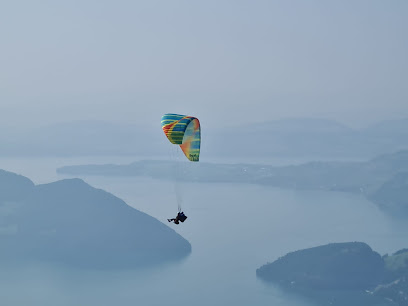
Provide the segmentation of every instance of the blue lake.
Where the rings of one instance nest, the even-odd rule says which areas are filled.
[[[103,189],[123,199],[131,206],[156,218],[175,230],[192,244],[192,254],[181,262],[143,270],[100,271],[75,269],[46,264],[39,266],[24,266],[2,270],[0,278],[0,300],[3,305],[98,305],[178,305],[183,302],[189,305],[310,305],[307,301],[289,295],[270,285],[266,285],[256,278],[255,270],[265,263],[273,261],[289,252],[332,242],[359,241],[365,242],[382,255],[407,247],[406,235],[408,227],[402,224],[396,224],[362,196],[333,192],[286,190],[246,184],[179,183],[140,177],[130,178],[108,177],[81,177],[90,185]],[[136,160],[131,158],[100,157],[76,159],[0,159],[0,168],[25,175],[37,183],[45,183],[65,178],[55,173],[55,168],[66,165],[88,163],[126,163]],[[175,216],[177,209],[176,193],[181,197],[183,208],[188,217],[184,224],[178,225],[168,223],[166,219]]]

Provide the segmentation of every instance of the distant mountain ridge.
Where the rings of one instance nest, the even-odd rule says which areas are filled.
[[[279,131],[291,133],[296,132],[302,131],[308,133],[321,132],[319,133],[338,132],[354,132],[355,130],[339,122],[333,120],[317,118],[303,118],[292,118],[282,119],[258,123],[254,123],[243,125],[235,128],[241,129],[258,131],[263,130],[269,130],[277,132]]]
[[[69,179],[41,185],[35,185],[26,178],[6,171],[0,171],[0,183],[9,182],[13,192],[6,194],[0,194],[0,243],[2,250],[0,257],[3,263],[12,260],[27,260],[53,262],[58,262],[77,266],[103,268],[134,267],[143,266],[182,259],[191,252],[191,245],[172,229],[155,219],[129,206],[118,198],[102,190],[94,188],[79,179]]]
[[[408,119],[384,121],[362,129],[353,129],[335,121],[326,119],[295,118],[250,124],[242,124],[238,126],[223,128],[213,128],[202,121],[202,157],[208,156],[222,158],[229,156],[237,158],[282,157],[288,158],[305,157],[312,159],[323,158],[339,159],[344,158],[370,158],[374,156],[408,148]],[[0,155],[43,156],[128,155],[167,156],[167,140],[161,130],[158,118],[157,127],[132,124],[121,124],[99,121],[80,121],[56,124],[39,128],[23,130],[7,129],[7,133],[0,131],[0,139],[3,145]]]
[[[128,165],[88,165],[68,166],[57,169],[58,174],[70,175],[139,176],[146,176],[161,179],[175,179],[175,173],[179,173],[178,179],[191,182],[236,183],[247,183],[284,188],[297,189],[308,189],[349,192],[362,194],[378,204],[375,198],[382,202],[380,195],[376,192],[381,186],[400,172],[408,172],[408,149],[391,154],[385,154],[364,162],[311,162],[302,164],[277,167],[266,165],[240,164],[221,164],[201,163],[189,164],[185,167],[181,166],[176,163],[167,161],[141,161],[132,163]],[[399,210],[407,212],[400,217],[408,217],[408,204],[405,199],[397,202],[406,207]],[[394,212],[390,209],[385,209],[390,213]],[[379,207],[387,207],[385,204]]]

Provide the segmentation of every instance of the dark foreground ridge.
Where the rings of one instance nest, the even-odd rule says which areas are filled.
[[[27,178],[5,171],[0,171],[0,187],[4,191],[0,193],[0,243],[2,251],[0,257],[3,263],[14,261],[41,261],[62,263],[83,267],[104,268],[135,267],[167,262],[182,259],[191,252],[191,244],[172,229],[152,217],[129,206],[123,201],[109,193],[92,187],[79,179],[69,179],[36,186]]]
[[[302,250],[290,253],[273,262],[260,267],[256,272],[257,276],[264,281],[279,285],[285,289],[313,299],[315,303],[337,305],[395,305],[404,306],[408,305],[408,250],[406,249],[397,252],[391,256],[386,255],[382,257],[371,249],[367,244],[359,242],[350,242],[346,243],[335,243]]]

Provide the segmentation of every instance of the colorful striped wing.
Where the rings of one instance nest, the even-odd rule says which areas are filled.
[[[162,116],[161,124],[163,131],[171,143],[179,145],[186,157],[191,161],[199,161],[200,148],[201,138],[200,128],[200,124],[198,119],[194,117],[175,114],[166,114]]]

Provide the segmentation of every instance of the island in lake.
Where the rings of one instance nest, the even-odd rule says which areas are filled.
[[[347,243],[335,243],[297,251],[288,254],[271,263],[265,264],[256,271],[257,277],[268,283],[276,284],[289,291],[309,298],[317,305],[393,305],[404,306],[408,305],[408,249],[401,250],[390,256],[386,255],[381,256],[370,248],[367,244],[359,242],[349,242]]]

